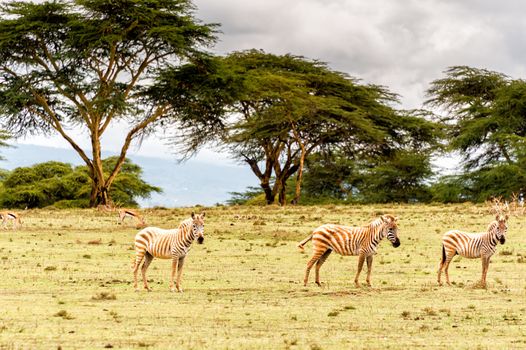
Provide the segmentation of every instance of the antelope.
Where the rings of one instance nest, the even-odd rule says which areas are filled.
[[[4,211],[0,212],[0,217],[2,220],[4,230],[5,229],[7,229],[8,221],[9,220],[13,220],[13,230],[14,230],[22,224],[20,214],[17,213],[12,211]]]
[[[146,226],[146,224],[142,215],[140,215],[138,211],[130,209],[129,209],[122,208],[118,210],[119,218],[119,224],[123,224],[125,218],[128,217],[134,218],[138,221],[138,225],[142,226]]]

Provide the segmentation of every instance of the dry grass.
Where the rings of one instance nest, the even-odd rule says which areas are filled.
[[[37,348],[208,348],[281,348],[304,349],[357,348],[526,348],[526,264],[522,262],[526,256],[525,219],[511,218],[507,243],[497,251],[512,252],[494,255],[488,276],[488,289],[475,288],[481,269],[479,260],[455,259],[450,268],[453,287],[438,287],[435,281],[440,252],[440,239],[443,232],[454,227],[474,232],[484,230],[491,217],[483,208],[469,205],[404,206],[379,206],[267,207],[226,207],[208,208],[204,245],[194,245],[186,263],[183,278],[184,294],[170,293],[168,286],[170,262],[155,259],[148,272],[153,292],[134,293],[131,283],[132,242],[137,230],[130,226],[116,224],[116,215],[92,210],[47,211],[43,210],[24,212],[25,223],[22,231],[0,231],[0,269],[3,275],[0,290],[0,349]],[[311,245],[306,246],[306,254],[299,253],[294,245],[314,228],[323,223],[363,224],[382,212],[392,212],[400,217],[401,248],[395,249],[383,241],[373,267],[373,287],[357,289],[352,284],[357,258],[332,255],[322,269],[323,289],[311,284],[304,288],[301,282]],[[192,211],[201,208],[148,210],[149,224],[162,227],[174,227]]]

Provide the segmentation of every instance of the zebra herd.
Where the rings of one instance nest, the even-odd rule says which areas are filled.
[[[366,283],[370,287],[373,257],[381,240],[386,237],[395,248],[400,246],[397,223],[398,218],[391,215],[383,215],[363,227],[355,227],[331,224],[323,225],[317,228],[307,237],[298,244],[298,248],[304,251],[304,245],[312,239],[313,245],[313,255],[307,263],[303,284],[307,285],[311,268],[316,264],[315,273],[315,283],[321,287],[319,272],[321,267],[332,251],[345,256],[358,255],[358,267],[354,282],[356,286],[360,286],[359,278],[364,262],[367,262],[367,272]],[[204,227],[205,213],[199,214],[192,213],[190,218],[183,221],[177,229],[167,230],[154,227],[147,227],[138,232],[135,237],[135,247],[136,257],[133,265],[134,281],[134,289],[138,291],[137,274],[142,261],[144,260],[141,269],[144,289],[150,291],[147,281],[146,272],[153,258],[172,259],[172,269],[170,283],[170,291],[182,292],[181,283],[181,278],[184,261],[194,240],[201,244],[204,239]],[[446,283],[450,285],[448,270],[451,261],[456,254],[468,258],[482,258],[482,285],[486,286],[486,277],[490,259],[495,252],[498,243],[505,244],[508,216],[499,213],[489,225],[485,233],[468,233],[457,230],[452,230],[445,233],[442,239],[442,257],[439,268],[437,281],[442,286],[441,275],[443,269],[446,276]],[[177,272],[177,276],[174,290],[174,277]]]

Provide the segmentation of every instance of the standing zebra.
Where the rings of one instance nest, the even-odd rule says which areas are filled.
[[[442,260],[441,260],[437,278],[439,285],[442,285],[441,278],[442,269],[445,271],[446,279],[446,283],[450,285],[448,270],[450,262],[456,254],[460,255],[467,258],[482,258],[482,272],[481,285],[486,286],[486,277],[491,256],[495,253],[498,241],[504,245],[506,237],[508,215],[497,214],[496,219],[489,224],[486,232],[482,233],[467,233],[457,230],[452,230],[445,233],[442,239]]]
[[[202,244],[204,240],[204,223],[205,213],[198,215],[192,213],[190,218],[183,221],[177,229],[166,230],[155,227],[148,227],[138,232],[135,238],[135,244],[136,258],[133,266],[134,278],[134,288],[138,292],[138,286],[137,275],[140,263],[144,260],[141,270],[145,290],[151,291],[148,285],[146,277],[146,272],[150,264],[154,257],[165,259],[172,259],[172,269],[170,283],[170,290],[174,292],[174,277],[177,270],[176,288],[178,292],[183,292],[180,282],[185,258],[191,247],[192,242],[197,239],[198,243]]]
[[[362,227],[353,227],[330,224],[323,225],[314,230],[312,234],[299,243],[298,246],[302,251],[304,246],[311,238],[313,242],[313,255],[307,264],[304,280],[304,284],[306,287],[312,266],[316,263],[315,277],[315,281],[318,286],[321,286],[319,278],[319,271],[322,265],[333,250],[340,255],[359,255],[357,274],[354,281],[356,286],[359,287],[359,276],[363,267],[364,262],[366,259],[368,269],[366,282],[369,287],[371,285],[370,280],[373,259],[373,255],[376,254],[377,244],[386,236],[395,248],[401,245],[398,237],[397,218],[391,215],[384,215]]]

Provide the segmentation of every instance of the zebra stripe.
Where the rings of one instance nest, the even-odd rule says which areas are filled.
[[[147,283],[146,274],[147,269],[153,258],[168,259],[172,259],[172,273],[170,283],[170,288],[173,292],[173,280],[175,272],[177,271],[177,282],[176,286],[178,291],[183,291],[180,287],[180,279],[182,272],[184,260],[189,251],[194,240],[197,239],[200,244],[204,242],[204,222],[205,214],[196,215],[192,212],[192,217],[181,222],[178,228],[168,230],[155,227],[148,227],[138,232],[135,237],[135,248],[136,254],[135,261],[133,265],[134,277],[134,287],[137,291],[137,275],[140,264],[144,260],[141,270],[143,278],[144,288],[150,290]]]
[[[508,215],[497,215],[495,220],[488,225],[486,232],[480,233],[468,233],[457,230],[452,230],[445,233],[442,239],[442,257],[438,273],[437,281],[441,286],[441,274],[443,269],[445,272],[447,285],[450,285],[448,270],[451,261],[456,254],[468,258],[482,258],[482,274],[481,283],[486,286],[486,277],[490,259],[495,252],[498,242],[504,244],[506,239]]]
[[[358,270],[355,279],[355,284],[359,286],[358,279],[365,259],[367,259],[368,270],[367,279],[367,284],[370,285],[370,278],[373,256],[376,252],[379,242],[386,236],[395,248],[400,245],[400,241],[398,237],[397,218],[391,215],[385,215],[374,220],[367,225],[362,227],[355,227],[330,224],[323,225],[314,230],[312,234],[299,243],[298,247],[303,250],[303,246],[311,239],[313,242],[313,255],[307,264],[304,281],[304,285],[307,285],[311,267],[316,263],[316,284],[321,285],[319,279],[319,272],[320,268],[332,251],[344,256],[359,255]]]

